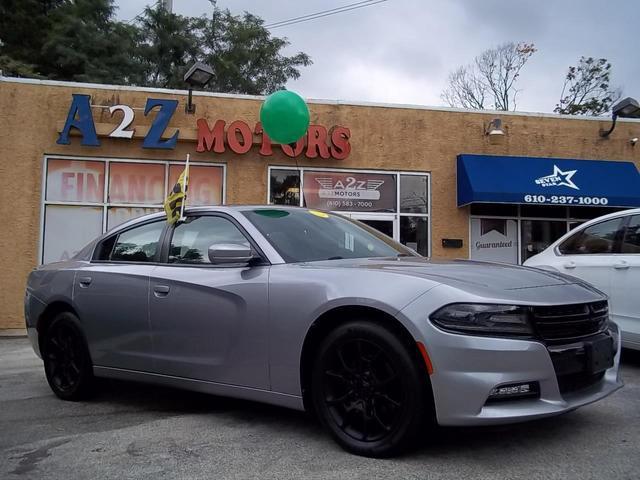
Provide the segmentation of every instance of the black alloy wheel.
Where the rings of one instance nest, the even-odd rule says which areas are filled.
[[[51,388],[58,397],[65,400],[79,400],[86,397],[91,393],[93,381],[92,365],[87,346],[76,316],[70,312],[62,312],[56,316],[47,329],[42,341],[42,353],[46,377]]]
[[[433,404],[429,397],[428,376],[425,366],[419,363],[409,350],[409,346],[390,331],[378,324],[364,321],[354,321],[340,326],[329,334],[320,347],[314,367],[312,381],[312,396],[315,409],[321,421],[343,448],[355,454],[376,457],[385,457],[399,452],[410,445],[425,424]]]

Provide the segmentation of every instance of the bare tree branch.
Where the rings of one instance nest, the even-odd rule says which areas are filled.
[[[446,103],[453,107],[458,107],[478,109],[485,109],[485,102],[486,90],[483,84],[469,71],[468,67],[461,67],[450,74],[448,79],[449,87],[442,92],[441,97]]]
[[[442,93],[441,98],[451,106],[456,107],[480,109],[491,108],[498,110],[513,110],[516,106],[516,97],[519,91],[515,86],[523,67],[536,50],[533,44],[510,42],[485,51],[476,57],[471,65],[460,67],[448,76],[448,85]]]

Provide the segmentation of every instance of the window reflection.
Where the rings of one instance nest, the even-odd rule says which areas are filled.
[[[185,222],[177,226],[174,231],[169,250],[169,263],[204,264],[210,263],[208,252],[210,246],[218,244],[236,244],[249,246],[247,239],[232,222],[224,218],[215,216],[204,216],[200,217],[191,217]]]
[[[550,221],[522,220],[521,225],[521,261],[523,262],[529,258],[541,252],[560,237],[566,233],[567,229],[566,222],[560,221]]]
[[[427,213],[428,197],[427,177],[416,175],[401,175],[400,180],[400,211],[404,213]]]
[[[423,217],[404,216],[400,218],[400,242],[423,256],[428,256],[428,217]]]
[[[619,218],[601,222],[586,228],[570,237],[560,245],[559,249],[562,254],[595,254],[612,253],[614,248],[616,238],[621,232],[622,220]]]
[[[294,170],[279,170],[273,169],[270,175],[270,204],[300,206],[300,176],[298,171]]]

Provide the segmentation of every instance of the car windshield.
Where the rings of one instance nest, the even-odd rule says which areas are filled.
[[[356,258],[381,257],[417,256],[414,252],[364,224],[350,220],[341,216],[316,210],[296,209],[261,208],[242,212],[272,245],[287,263]]]

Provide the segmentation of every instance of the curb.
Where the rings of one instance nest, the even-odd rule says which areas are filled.
[[[0,338],[25,338],[27,337],[27,333],[25,329],[0,329]]]

